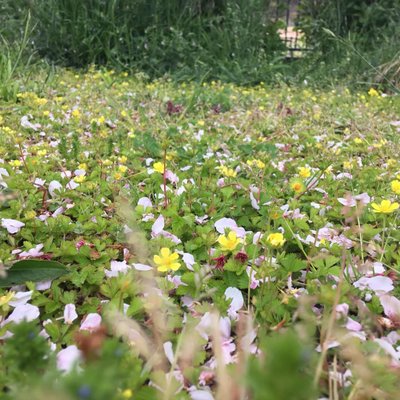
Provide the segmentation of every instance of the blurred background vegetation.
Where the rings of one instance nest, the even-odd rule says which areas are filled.
[[[145,73],[151,78],[168,75],[177,80],[206,80],[217,79],[243,84],[286,82],[291,83],[306,81],[321,85],[338,83],[370,86],[375,83],[393,87],[398,85],[400,77],[399,33],[400,29],[400,0],[158,0],[2,0],[0,7],[0,28],[1,38],[0,81],[8,81],[18,72],[16,67],[23,68],[38,59],[52,65],[85,68],[92,64]],[[288,21],[303,32],[300,45],[309,49],[301,52],[299,57],[288,59],[287,47],[278,32],[286,30]]]

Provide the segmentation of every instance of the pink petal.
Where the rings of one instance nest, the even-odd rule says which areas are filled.
[[[370,203],[371,200],[369,195],[367,193],[363,193],[354,197],[355,199],[359,201],[365,205]]]
[[[362,277],[357,281],[353,283],[353,286],[362,290],[368,288],[376,292],[383,293],[389,292],[394,289],[393,282],[390,278],[382,276],[376,276],[374,277]]]
[[[382,306],[384,310],[385,315],[393,321],[396,322],[400,322],[400,300],[393,296],[386,294],[379,296],[379,298]]]
[[[393,347],[390,343],[383,339],[377,338],[373,340],[389,355],[394,359],[397,360],[399,360],[399,354]]]
[[[346,329],[357,332],[362,330],[362,325],[356,321],[350,318],[348,318],[348,320],[346,324]]]

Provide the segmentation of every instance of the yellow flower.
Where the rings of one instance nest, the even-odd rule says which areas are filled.
[[[393,180],[391,183],[391,190],[396,194],[400,195],[400,181],[398,180]]]
[[[43,105],[45,105],[47,103],[47,99],[43,98],[36,98],[35,101],[36,104],[40,106]]]
[[[236,171],[231,168],[225,167],[227,166],[220,166],[219,168],[223,175],[225,175],[227,177],[236,177],[237,175]]]
[[[265,162],[264,164],[261,160],[255,159],[251,160],[247,160],[247,165],[251,166],[249,167],[255,166],[261,169],[263,169],[265,166]]]
[[[375,89],[374,88],[370,88],[368,92],[369,96],[374,97],[375,97],[379,96],[379,92]]]
[[[105,122],[105,118],[104,116],[100,116],[97,120],[97,123],[100,125],[104,123]]]
[[[133,391],[130,389],[125,389],[122,393],[122,397],[125,399],[130,399],[133,395]]]
[[[0,307],[6,305],[14,296],[15,292],[9,291],[6,295],[0,296]]]
[[[164,174],[165,169],[164,168],[164,164],[160,162],[155,162],[157,163],[153,163],[153,169],[157,172],[162,173],[160,174]]]
[[[290,188],[296,193],[300,193],[304,191],[305,191],[306,188],[304,182],[298,179],[293,179],[290,184]]]
[[[111,160],[107,159],[105,160],[104,160],[103,164],[104,166],[108,166],[112,165],[113,162]]]
[[[304,167],[300,167],[299,169],[299,173],[300,177],[305,178],[307,178],[311,176],[311,172],[309,168]]]
[[[86,163],[80,163],[78,166],[78,168],[86,171],[87,169],[88,168]]]
[[[197,123],[197,125],[203,127],[205,124],[206,123],[202,120],[198,120]]]
[[[46,155],[47,153],[47,151],[43,149],[44,150],[38,150],[37,155],[40,157],[42,157]]]
[[[165,247],[163,247],[160,251],[160,255],[154,255],[153,259],[155,264],[157,265],[157,270],[161,272],[166,272],[169,270],[177,271],[180,267],[180,263],[176,261],[179,259],[179,255],[177,252],[171,253],[170,249]]]
[[[218,242],[221,246],[221,250],[226,251],[232,251],[236,248],[238,244],[242,242],[242,240],[238,238],[237,239],[237,235],[235,231],[230,231],[228,235],[227,236],[223,235],[219,235]]]
[[[79,118],[81,115],[80,111],[78,109],[74,109],[71,114],[74,118]]]
[[[117,180],[121,180],[123,176],[120,172],[115,172],[114,175],[114,179]]]
[[[280,247],[284,244],[286,240],[284,238],[282,233],[278,232],[279,233],[272,233],[268,235],[267,240],[272,246],[276,247]]]
[[[346,169],[352,169],[353,166],[352,162],[348,161],[344,161],[343,164],[343,168]]]
[[[25,218],[28,220],[34,219],[36,216],[36,212],[32,210],[28,211],[25,214]]]
[[[372,210],[376,213],[381,213],[388,214],[393,212],[399,208],[399,204],[397,202],[393,203],[392,204],[390,200],[382,200],[380,204],[372,203],[371,205],[374,210]]]
[[[123,165],[120,165],[118,168],[119,172],[124,173],[127,171],[127,166]]]
[[[126,156],[122,156],[118,158],[118,160],[121,164],[125,164],[127,162],[127,158]]]
[[[22,162],[19,160],[11,160],[10,162],[9,160],[9,165],[13,167],[18,167],[22,165]]]
[[[354,141],[354,143],[359,144],[361,144],[363,142],[361,138],[355,138]]]
[[[75,177],[74,176],[74,181],[77,183],[83,183],[86,179],[87,178],[83,175],[79,175]]]

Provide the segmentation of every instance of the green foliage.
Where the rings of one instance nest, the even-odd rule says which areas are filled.
[[[14,285],[23,284],[26,282],[35,282],[47,280],[52,280],[68,272],[67,268],[60,263],[52,261],[26,260],[15,262],[6,272],[6,277],[0,277],[0,287],[9,287]]]
[[[28,12],[20,27],[19,27],[22,33],[16,29],[12,30],[15,36],[9,34],[10,38],[8,38],[4,29],[0,28],[0,97],[6,100],[15,100],[16,96],[18,92],[19,86],[16,80],[16,76],[22,72],[25,74],[25,80],[28,73],[28,69],[31,62],[31,58],[33,54],[29,41],[32,28],[31,23],[31,14]],[[0,24],[2,20],[0,17]]]
[[[284,48],[277,33],[278,26],[272,19],[270,1],[254,0],[250,1],[238,0],[201,1],[197,0],[184,1],[180,0],[156,1],[151,2],[140,0],[92,0],[83,2],[79,0],[35,0],[27,4],[36,26],[32,36],[36,49],[42,57],[71,66],[86,66],[91,63],[108,65],[144,71],[151,76],[160,76],[166,73],[172,73],[177,79],[202,78],[216,78],[244,83],[251,83],[261,80],[270,80],[275,68],[283,65],[279,62],[272,68],[269,63],[277,60]],[[17,20],[21,18],[20,14],[24,8],[25,1],[19,0],[20,7],[11,7],[7,10]]]
[[[400,36],[400,0],[384,0],[374,1],[352,0],[336,0],[320,1],[306,0],[300,2],[298,26],[305,34],[307,44],[313,49],[299,67],[300,76],[315,80],[341,80],[347,82],[370,85],[372,81],[387,85],[390,81],[396,83],[400,76],[395,72],[398,61],[398,43]]]
[[[297,334],[291,330],[287,331],[288,332],[276,334],[262,341],[260,346],[263,353],[262,359],[252,359],[247,373],[247,377],[252,390],[252,397],[256,400],[273,400],[277,399],[298,400],[308,400],[315,397],[315,392],[313,388],[313,368],[315,359],[312,352],[312,348],[302,342]]]
[[[39,334],[40,330],[37,322],[22,322],[12,327],[11,331],[13,336],[7,340],[3,346],[1,346],[0,355],[4,366],[7,366],[8,373],[16,381],[21,381],[21,383],[26,383],[27,378],[37,377],[43,374],[47,365],[49,364],[51,359],[50,348],[45,338]]]

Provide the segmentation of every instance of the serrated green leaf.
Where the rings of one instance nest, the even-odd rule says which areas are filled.
[[[297,255],[296,255],[292,253],[288,254],[283,258],[279,260],[281,264],[287,272],[296,272],[306,268],[306,262],[303,260],[299,259]]]

